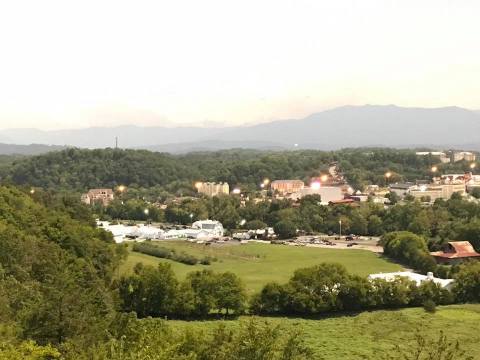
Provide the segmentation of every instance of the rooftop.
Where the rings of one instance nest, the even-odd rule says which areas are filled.
[[[480,257],[480,253],[477,253],[471,244],[467,241],[456,241],[452,242],[448,242],[447,250],[443,251],[432,252],[431,255],[437,257],[447,258],[450,259],[461,258],[476,257]]]

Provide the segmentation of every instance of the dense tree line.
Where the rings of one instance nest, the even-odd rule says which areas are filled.
[[[118,286],[120,295],[122,311],[127,312],[133,311],[140,317],[150,316],[159,317],[167,316],[181,318],[204,318],[213,312],[229,314],[240,314],[245,310],[246,302],[246,293],[243,283],[235,274],[228,272],[218,274],[208,270],[197,271],[189,273],[183,282],[179,282],[169,264],[161,263],[157,268],[149,266],[136,266],[134,274],[122,277],[119,281]]]
[[[393,232],[385,234],[381,239],[381,243],[384,249],[384,254],[390,257],[410,266],[415,269],[425,273],[430,271],[434,272],[437,267],[435,260],[430,254],[427,244],[424,238],[407,231],[401,232]]]
[[[453,289],[450,291],[431,281],[425,281],[419,285],[405,278],[399,278],[393,281],[378,279],[369,280],[359,276],[348,274],[343,266],[336,264],[325,263],[314,267],[297,270],[287,284],[269,283],[251,300],[251,310],[253,314],[276,315],[316,315],[340,311],[357,311],[384,308],[396,308],[412,306],[421,306],[429,303],[436,304],[449,304],[453,302],[480,302],[480,287],[479,262],[474,262],[460,266],[460,270],[455,276],[456,281]]]
[[[121,184],[129,186],[134,197],[164,198],[169,194],[192,194],[194,181],[226,181],[232,186],[240,186],[246,191],[254,191],[264,178],[275,179],[302,179],[308,183],[310,178],[326,172],[330,162],[337,162],[353,187],[361,189],[367,184],[385,184],[385,171],[393,172],[390,181],[423,179],[430,178],[430,166],[439,162],[438,158],[430,157],[418,157],[413,150],[380,149],[347,149],[329,152],[312,150],[292,151],[281,151],[229,150],[214,152],[175,155],[138,150],[104,149],[91,150],[70,148],[62,151],[18,159],[0,168],[2,178],[10,180],[15,184],[67,190],[84,191],[90,188],[106,187],[113,188]],[[468,170],[468,163],[461,162],[454,164],[442,165],[444,171],[459,171]]]

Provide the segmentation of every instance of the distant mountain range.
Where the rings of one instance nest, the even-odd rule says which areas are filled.
[[[62,150],[66,148],[65,146],[50,145],[36,144],[24,145],[20,145],[8,144],[0,143],[0,155],[37,155],[46,153],[51,151]]]
[[[456,107],[432,108],[405,108],[392,105],[384,106],[366,105],[364,106],[346,106],[313,114],[305,118],[277,121],[256,125],[241,127],[150,127],[124,126],[109,128],[103,127],[69,130],[43,131],[35,129],[12,129],[0,131],[0,142],[16,144],[43,144],[94,148],[113,147],[117,136],[121,148],[142,148],[156,151],[173,152],[184,152],[200,150],[217,150],[230,148],[279,149],[305,148],[331,150],[347,147],[376,146],[403,147],[458,148],[480,150],[480,112]]]

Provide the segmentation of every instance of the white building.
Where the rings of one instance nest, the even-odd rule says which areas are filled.
[[[409,280],[416,282],[417,286],[426,281],[432,281],[437,284],[446,289],[450,290],[453,285],[454,279],[447,279],[435,278],[431,272],[429,272],[425,275],[415,273],[406,271],[402,272],[382,273],[375,274],[371,274],[367,277],[372,280],[375,279],[382,279],[388,281],[393,281],[399,278],[406,278]]]
[[[202,230],[207,232],[210,236],[215,237],[220,237],[224,236],[224,230],[223,226],[219,221],[211,220],[200,220],[202,221],[197,221],[192,224],[192,228]]]
[[[219,237],[223,237],[224,233],[223,225],[219,221],[206,220],[194,222],[192,228],[182,229],[174,229],[164,230],[154,226],[142,224],[131,226],[120,224],[113,225],[105,221],[98,221],[96,225],[112,233],[116,243],[121,243],[125,241],[137,239],[142,240],[148,239],[153,240],[187,239],[209,239]]]

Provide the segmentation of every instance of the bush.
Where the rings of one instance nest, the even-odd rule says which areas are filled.
[[[173,250],[150,244],[151,243],[136,243],[133,247],[132,251],[138,252],[159,258],[163,258],[168,259],[188,265],[195,265],[199,262],[199,259],[192,255],[185,253],[186,252],[177,253]],[[202,265],[208,265],[211,263],[203,259]]]
[[[429,299],[429,300],[424,301],[423,306],[424,310],[429,313],[435,313],[436,311],[436,305],[434,301]]]

